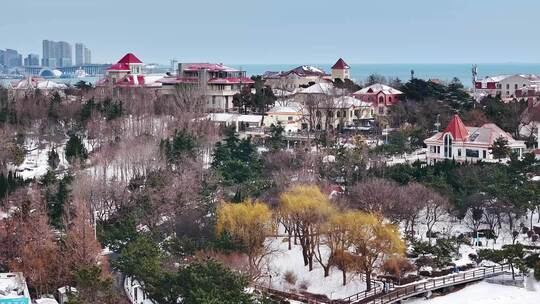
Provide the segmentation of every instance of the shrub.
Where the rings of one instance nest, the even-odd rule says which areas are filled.
[[[297,277],[293,271],[286,271],[284,274],[284,279],[287,283],[291,285],[295,285],[297,281]]]
[[[307,290],[309,287],[309,282],[306,280],[304,280],[300,282],[299,287],[302,290]]]
[[[521,228],[521,232],[524,234],[528,234],[529,230],[530,231],[528,227],[525,226]]]

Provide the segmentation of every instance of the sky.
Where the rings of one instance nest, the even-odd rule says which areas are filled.
[[[2,0],[0,6],[0,49],[13,48],[24,53],[42,53],[41,40],[46,39],[85,43],[93,52],[93,62],[115,62],[126,52],[133,52],[145,62],[168,63],[172,58],[183,62],[216,62],[232,64],[254,64],[331,63],[341,56],[349,63],[540,63],[540,40],[538,36],[538,17],[540,10],[540,1],[536,0],[351,0],[263,0],[190,0]]]

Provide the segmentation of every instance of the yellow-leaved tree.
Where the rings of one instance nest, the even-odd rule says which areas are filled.
[[[377,263],[382,261],[389,256],[403,254],[405,250],[405,245],[396,226],[384,222],[383,218],[375,214],[356,211],[353,216],[354,222],[350,235],[352,247],[351,252],[358,257],[360,271],[366,274],[367,291],[371,290],[371,276]]]
[[[313,259],[315,251],[317,250],[320,242],[321,229],[329,216],[333,213],[333,208],[327,195],[323,194],[317,185],[296,185],[281,194],[280,199],[279,212],[280,216],[285,217],[293,229],[295,237],[299,240],[302,250],[304,265],[309,265],[309,270],[313,270]],[[322,266],[326,267],[325,272],[328,273],[328,266]]]
[[[346,211],[342,212],[337,212],[332,214],[326,223],[326,243],[330,251],[330,265],[336,266],[340,270],[342,271],[342,284],[346,286],[347,272],[353,269],[355,262],[355,256],[351,255],[349,251],[352,245],[353,237],[353,231],[356,223],[355,222],[357,218],[357,213],[353,211]]]
[[[266,237],[273,233],[274,228],[272,212],[266,204],[262,202],[247,199],[241,203],[229,203],[223,202],[218,206],[217,215],[216,231],[218,235],[226,232],[235,240],[241,242],[244,246],[248,258],[250,275],[254,278],[259,277],[261,270],[261,263],[265,257],[271,252],[265,241]]]

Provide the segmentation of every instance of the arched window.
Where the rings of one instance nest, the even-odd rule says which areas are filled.
[[[379,96],[379,103],[384,103],[384,97],[383,96]]]
[[[450,134],[448,132],[444,137],[444,157],[447,158],[452,158],[452,139]]]

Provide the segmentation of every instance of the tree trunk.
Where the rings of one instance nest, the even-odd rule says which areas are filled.
[[[328,277],[329,275],[330,266],[328,265],[329,266],[324,267],[326,266],[322,266],[324,270],[324,277]]]
[[[366,281],[367,291],[370,291],[372,289],[371,280],[371,272],[366,271]]]
[[[313,269],[313,254],[309,254],[308,258],[309,264],[309,271],[312,271]]]

